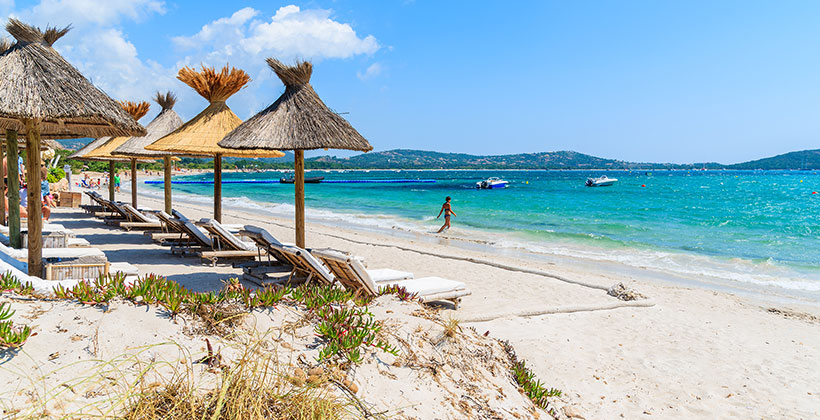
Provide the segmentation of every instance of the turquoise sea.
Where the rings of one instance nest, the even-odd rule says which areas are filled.
[[[757,288],[774,295],[797,296],[820,302],[820,193],[820,174],[810,171],[406,171],[310,171],[307,176],[325,176],[327,180],[432,179],[435,183],[403,184],[307,184],[306,203],[309,221],[433,234],[443,220],[434,220],[446,195],[451,197],[456,215],[450,235],[477,240],[499,248],[524,250],[547,256],[567,256],[651,269],[700,282],[743,289]],[[225,205],[256,209],[280,216],[292,217],[293,185],[280,184],[224,184]],[[213,185],[173,185],[176,197],[212,196]],[[225,173],[224,180],[278,179],[282,172]],[[474,183],[494,175],[511,182],[509,188],[497,190],[477,190]],[[620,179],[613,187],[588,188],[583,185],[587,177],[602,175]],[[211,174],[174,178],[189,180],[212,180]],[[152,185],[157,192],[162,186]]]

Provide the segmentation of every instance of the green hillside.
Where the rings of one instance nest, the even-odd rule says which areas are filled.
[[[779,155],[772,157],[726,166],[730,169],[753,169],[776,170],[799,169],[820,169],[820,148],[813,150],[808,150],[792,152]]]

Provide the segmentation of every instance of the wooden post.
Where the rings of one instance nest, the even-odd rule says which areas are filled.
[[[26,120],[27,185],[28,245],[28,275],[42,277],[43,273],[42,260],[42,215],[41,176],[40,165],[41,167],[39,120]]]
[[[136,159],[131,159],[131,185],[132,205],[134,208],[138,208],[137,201],[137,168]]]
[[[216,154],[213,162],[214,168],[214,219],[221,224],[222,206],[221,208],[222,200],[222,154]]]
[[[8,184],[9,222],[9,227],[10,243],[12,248],[19,249],[22,247],[20,231],[21,230],[20,209],[20,194],[18,156],[19,156],[18,147],[17,130],[6,130],[6,145],[8,160],[7,164]]]
[[[114,172],[115,170],[115,162],[113,161],[109,161],[109,200],[113,202],[115,199]]]
[[[5,194],[3,197],[0,197],[0,224],[6,225],[6,212],[7,214]],[[0,159],[5,165],[4,144],[0,144]],[[3,177],[0,177],[0,191],[5,191],[5,181]]]
[[[304,150],[294,150],[295,161],[294,167],[295,171],[295,243],[298,247],[305,248],[305,211],[304,170]]]
[[[165,156],[163,160],[164,160],[164,198],[165,212],[171,215],[172,211],[172,191],[171,187],[172,169],[172,165],[171,156]]]

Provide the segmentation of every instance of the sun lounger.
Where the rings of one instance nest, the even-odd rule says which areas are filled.
[[[216,220],[206,218],[200,220],[199,225],[206,229],[211,236],[212,250],[208,251],[203,250],[199,254],[201,258],[210,260],[214,266],[219,258],[225,259],[228,258],[235,260],[255,261],[257,257],[261,257],[264,253],[264,250],[258,247],[252,242],[244,242],[228,231]]]
[[[129,231],[132,229],[163,229],[163,224],[160,219],[153,217],[149,217],[129,204],[123,204],[119,207],[123,209],[128,217],[128,220],[118,222],[119,226]]]
[[[306,283],[313,281],[323,284],[333,284],[335,278],[331,271],[326,267],[319,260],[306,250],[294,245],[283,245],[277,249],[292,263],[293,268],[291,282],[298,281],[302,281]]]
[[[290,280],[290,275],[293,271],[293,265],[289,258],[278,249],[285,246],[264,229],[247,224],[239,234],[250,239],[255,242],[257,247],[265,251],[264,258],[253,264],[243,264],[243,278],[262,286]]]
[[[405,288],[408,292],[416,294],[423,301],[434,301],[447,300],[452,301],[456,309],[462,297],[471,294],[464,283],[437,277],[428,277],[417,279],[399,280],[376,282],[372,279],[360,260],[342,252],[329,249],[314,250],[310,252],[323,261],[340,283],[358,293],[373,296],[377,295],[380,288],[387,286],[397,286]]]

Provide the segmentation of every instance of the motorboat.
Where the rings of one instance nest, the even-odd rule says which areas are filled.
[[[619,180],[615,178],[609,178],[605,175],[597,178],[587,178],[585,185],[588,187],[596,187],[611,186]]]
[[[304,183],[320,183],[325,178],[322,176],[316,176],[314,177],[305,177],[304,179]],[[294,184],[295,182],[295,178],[288,178],[282,177],[284,178],[280,178],[280,183],[285,184]]]
[[[502,180],[497,177],[491,177],[487,179],[476,183],[476,189],[490,189],[505,188],[509,185],[508,181]]]

